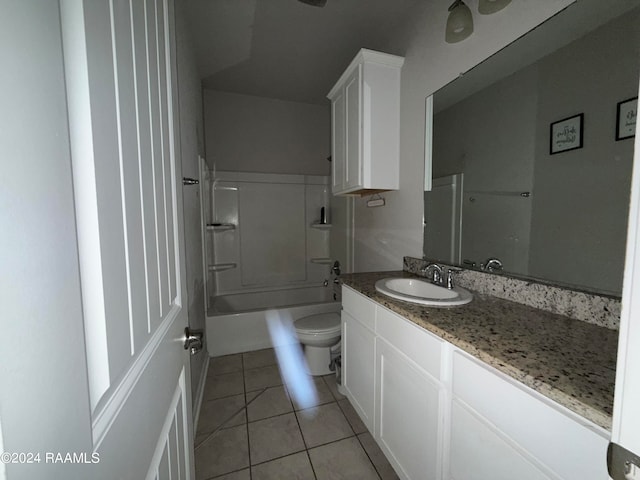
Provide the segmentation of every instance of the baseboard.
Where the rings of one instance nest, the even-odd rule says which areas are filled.
[[[203,366],[200,377],[199,381],[196,395],[196,399],[193,417],[194,425],[193,423],[194,431],[196,433],[202,403],[203,401],[205,385],[209,366],[210,361],[210,357],[206,356],[206,359]]]

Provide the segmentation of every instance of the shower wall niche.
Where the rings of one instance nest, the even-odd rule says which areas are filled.
[[[210,208],[203,209],[207,214],[205,232],[207,283],[209,306],[214,296],[224,294],[318,285],[330,278],[331,261],[329,248],[330,217],[322,224],[321,214],[323,207],[328,216],[330,209],[329,176],[314,176],[232,172],[217,172],[211,177]]]

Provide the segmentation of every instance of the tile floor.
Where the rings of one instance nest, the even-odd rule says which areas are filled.
[[[259,480],[282,479],[291,480],[372,479],[390,480],[398,477],[346,398],[337,392],[334,376],[313,377],[318,395],[317,405],[302,410],[291,397],[281,378],[273,348],[211,359],[201,409],[195,442],[196,480]]]

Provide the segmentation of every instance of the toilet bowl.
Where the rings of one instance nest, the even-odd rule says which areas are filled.
[[[295,321],[294,325],[299,342],[303,345],[304,353],[307,362],[308,372],[314,376],[327,375],[332,373],[329,367],[331,360],[331,347],[335,346],[339,343],[341,335],[341,322],[339,313],[322,313],[301,318]]]

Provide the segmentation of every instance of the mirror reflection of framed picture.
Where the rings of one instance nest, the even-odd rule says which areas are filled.
[[[637,110],[638,97],[635,97],[619,102],[617,107],[616,141],[634,137],[636,128]]]
[[[551,124],[550,129],[550,153],[551,155],[571,150],[578,149],[583,147],[583,126],[584,114],[582,113],[577,115],[560,120]]]

